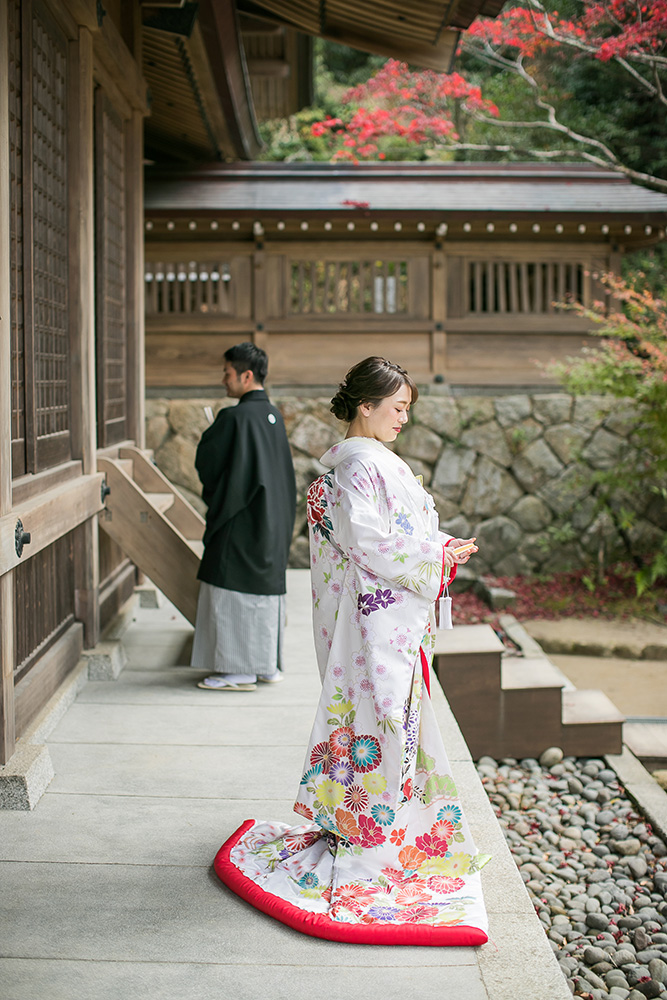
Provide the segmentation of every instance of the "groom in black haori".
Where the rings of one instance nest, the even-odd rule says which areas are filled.
[[[281,663],[285,614],[286,569],[295,517],[296,491],[293,464],[282,415],[270,402],[263,386],[268,370],[267,353],[247,341],[225,351],[223,382],[228,396],[240,400],[236,406],[222,409],[199,441],[195,464],[203,487],[202,496],[208,506],[203,555],[197,578],[201,580],[191,666],[213,671],[197,686],[224,691],[248,691],[256,689],[256,682],[274,683],[282,680]]]

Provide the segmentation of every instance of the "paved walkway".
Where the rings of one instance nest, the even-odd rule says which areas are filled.
[[[579,619],[568,618],[559,620],[540,620],[524,621],[523,625],[527,632],[540,643],[545,652],[567,655],[577,655],[597,657],[614,657],[622,659],[643,659],[663,662],[667,670],[667,625],[634,619],[626,621],[619,620],[611,621],[592,618]]]
[[[5,1000],[216,1000],[337,1000],[346,996],[375,1000],[425,1000],[434,996],[476,1000],[563,1000],[570,996],[444,698],[438,690],[433,701],[477,844],[494,857],[482,876],[491,923],[491,943],[479,949],[396,948],[342,945],[306,937],[255,911],[224,888],[211,871],[212,860],[221,843],[245,818],[257,816],[295,822],[292,803],[320,690],[311,638],[309,573],[290,570],[287,641],[288,678],[278,687],[262,686],[254,693],[223,694],[198,690],[194,683],[202,674],[186,668],[191,629],[172,607],[140,610],[124,639],[130,662],[116,682],[89,682],[48,739],[56,776],[33,813],[0,812],[0,996]]]

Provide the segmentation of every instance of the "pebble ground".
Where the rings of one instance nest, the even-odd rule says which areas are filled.
[[[594,1000],[643,1000],[656,997],[667,999],[667,847],[663,838],[657,836],[626,794],[615,773],[600,759],[564,758],[560,748],[547,749],[538,760],[481,757],[476,766],[527,889],[573,995]]]

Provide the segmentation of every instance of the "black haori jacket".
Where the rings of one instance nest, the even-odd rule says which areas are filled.
[[[243,593],[273,595],[286,593],[285,574],[295,517],[296,489],[293,465],[282,415],[270,402],[264,390],[254,390],[243,395],[236,406],[221,410],[212,426],[203,433],[196,454],[196,468],[203,486],[203,498],[208,507],[204,540],[204,553],[198,574],[198,579],[215,586]]]

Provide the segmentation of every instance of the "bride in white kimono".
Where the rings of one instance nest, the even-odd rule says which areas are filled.
[[[320,461],[331,470],[310,485],[308,497],[315,642],[323,689],[294,809],[306,822],[290,828],[281,823],[248,821],[222,846],[214,865],[219,876],[233,891],[283,922],[312,935],[351,942],[436,945],[484,943],[487,926],[479,873],[488,856],[478,854],[464,816],[429,697],[429,670],[434,642],[434,605],[459,562],[466,562],[475,546],[465,555],[454,555],[452,548],[472,542],[441,533],[432,499],[404,461],[384,446],[399,435],[418,392],[406,371],[380,358],[368,358],[351,369],[332,402],[332,411],[350,424],[346,439],[331,448]]]

